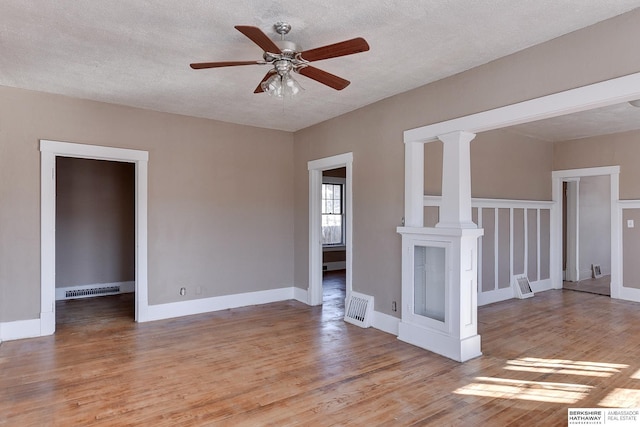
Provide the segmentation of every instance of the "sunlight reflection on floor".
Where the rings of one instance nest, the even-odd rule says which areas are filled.
[[[626,408],[640,408],[640,390],[634,389],[629,389],[617,388],[608,395],[599,403],[599,406],[605,407]]]
[[[584,398],[593,387],[579,384],[530,381],[484,377],[477,377],[476,382],[460,388],[454,392],[458,394],[471,395],[496,398],[514,399],[571,404],[575,403]]]
[[[570,404],[574,404],[586,397],[593,387],[582,384],[559,382],[533,381],[491,377],[476,377],[474,382],[458,389],[453,393],[495,398],[513,399]],[[608,363],[554,359],[531,358],[527,357],[508,361],[504,369],[510,371],[530,372],[541,374],[576,375],[588,377],[609,377],[629,367],[628,365]],[[635,407],[640,406],[640,390],[630,389],[615,389],[600,405],[607,407]],[[640,375],[639,370],[632,378]]]
[[[619,372],[628,367],[628,365],[618,364],[553,359],[527,358],[512,360],[508,361],[505,369],[509,370],[530,372],[563,374],[589,376],[602,377],[608,377]]]

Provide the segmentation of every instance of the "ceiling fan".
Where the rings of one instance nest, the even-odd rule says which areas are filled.
[[[310,62],[353,54],[370,50],[369,46],[365,39],[360,37],[308,50],[303,50],[293,42],[284,40],[284,36],[291,30],[291,26],[285,22],[277,22],[274,27],[277,33],[281,35],[281,41],[273,41],[259,28],[251,26],[235,26],[235,28],[264,50],[263,60],[251,61],[232,61],[197,63],[189,64],[194,69],[202,69],[235,66],[252,65],[264,65],[268,64],[272,66],[253,92],[260,93],[265,92],[280,98],[286,95],[294,95],[300,91],[301,87],[291,76],[292,71],[312,79],[337,90],[341,90],[347,87],[350,83],[349,81],[310,65]]]

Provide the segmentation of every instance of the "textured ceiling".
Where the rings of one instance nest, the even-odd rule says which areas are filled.
[[[67,0],[45,1],[2,0],[0,6],[0,85],[23,88],[156,110],[268,128],[295,131],[385,98],[471,68],[638,7],[640,0],[374,0],[355,2],[340,0],[239,0],[224,2],[205,0],[97,0],[89,1]],[[306,90],[296,98],[280,101],[252,91],[268,69],[260,65],[195,71],[188,67],[191,62],[261,59],[262,51],[233,27],[238,24],[256,26],[275,39],[273,23],[286,20],[294,27],[287,38],[308,49],[360,36],[369,42],[372,50],[360,54],[314,62],[315,66],[353,82],[344,91],[336,91],[302,76],[296,77]]]
[[[548,141],[558,142],[603,135],[640,129],[640,109],[626,102],[623,103],[595,109],[514,126],[509,129],[515,132],[525,135]]]

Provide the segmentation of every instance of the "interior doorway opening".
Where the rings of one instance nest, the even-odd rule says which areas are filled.
[[[70,306],[65,301],[76,301],[71,304],[81,304],[88,299],[135,292],[135,167],[133,163],[58,156],[56,160],[55,271],[55,293],[56,305],[63,308]],[[115,304],[120,303],[126,306],[122,309],[132,321],[135,317],[134,297],[130,296],[126,298],[112,298]]]
[[[139,322],[148,320],[147,238],[147,222],[148,152],[136,150],[45,140],[40,140],[41,160],[41,255],[41,291],[40,336],[49,335],[55,333],[56,321],[55,311],[56,307],[55,289],[56,275],[56,181],[56,157],[70,157],[86,159],[103,160],[133,163],[135,168],[135,299],[135,320]]]
[[[309,284],[307,297],[309,305],[322,305],[325,299],[323,282],[325,271],[343,271],[344,295],[342,304],[344,308],[344,300],[349,297],[352,289],[352,232],[353,226],[352,191],[352,168],[353,156],[352,152],[308,162],[309,178]]]
[[[562,243],[563,289],[582,291],[615,297],[619,291],[619,283],[615,278],[617,273],[614,254],[620,240],[619,228],[616,224],[616,206],[618,199],[618,185],[619,167],[605,167],[558,171],[554,172],[554,186],[562,189],[562,195],[560,199],[562,220],[558,222],[561,226]]]
[[[323,307],[340,317],[344,317],[344,308],[346,296],[346,242],[347,228],[351,226],[346,222],[346,166],[322,171],[322,180],[321,226],[322,228],[321,241],[323,249],[322,258],[323,282]]]

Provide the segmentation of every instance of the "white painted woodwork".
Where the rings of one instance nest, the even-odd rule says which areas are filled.
[[[414,140],[408,141],[405,134],[405,226],[396,229],[402,236],[402,319],[399,325],[399,339],[461,362],[480,356],[480,337],[477,333],[478,253],[478,238],[484,233],[471,220],[470,143],[476,134],[460,130],[436,136],[443,141],[443,178],[440,219],[434,228],[424,226],[424,141]],[[424,294],[439,301],[444,291],[444,316],[440,320],[416,311],[416,302],[415,248],[420,246],[427,248],[439,247],[444,249],[446,270],[443,290],[433,288],[441,286],[435,281],[424,279]]]
[[[567,179],[566,203],[566,237],[566,259],[565,280],[579,282],[579,246],[579,204],[578,200],[579,194],[579,179]]]
[[[411,227],[398,227],[397,231],[402,235],[402,319],[399,325],[399,339],[460,362],[466,361],[481,355],[481,339],[477,332],[477,240],[483,233],[482,229]],[[415,313],[414,268],[415,260],[413,256],[416,246],[445,248],[446,265],[445,294],[444,304],[445,312],[443,322]]]
[[[441,122],[404,131],[404,143],[419,142],[424,143],[434,141],[441,135],[462,130],[476,134],[481,132],[508,127],[513,125],[520,124],[597,108],[634,100],[640,98],[640,73],[636,73],[625,76],[525,101]]]
[[[147,276],[147,172],[148,152],[137,150],[46,140],[40,140],[41,160],[41,309],[40,318],[41,328],[40,335],[49,335],[55,333],[55,200],[56,196],[55,179],[55,156],[82,158],[135,163],[135,214],[136,232],[135,269],[135,290],[136,294],[135,313],[136,322],[147,321],[148,301]]]
[[[508,209],[510,225],[509,230],[509,277],[519,274],[528,275],[528,253],[529,249],[528,240],[528,229],[530,225],[527,212],[532,210],[536,212],[536,263],[535,268],[537,280],[531,282],[532,289],[537,292],[551,289],[551,280],[542,271],[542,266],[545,261],[550,266],[550,258],[542,259],[541,241],[544,234],[551,231],[541,229],[541,211],[551,211],[554,203],[550,201],[520,200],[500,199],[471,198],[472,209],[477,209],[477,226],[483,229],[483,212],[487,212],[493,219],[495,223],[494,234],[494,251],[493,258],[494,280],[490,290],[484,290],[482,270],[482,256],[484,236],[479,238],[478,255],[478,306],[481,306],[514,298],[515,294],[511,287],[501,289],[498,275],[499,263],[498,255],[501,249],[497,233],[501,227],[498,214],[498,209]],[[521,261],[524,266],[524,271],[514,271],[514,263],[516,259],[514,253],[514,229],[513,225],[514,211],[518,209],[524,210],[523,216],[524,224],[524,250]],[[442,196],[425,195],[423,199],[424,206],[441,208]]]
[[[552,229],[551,240],[551,276],[553,288],[562,289],[562,283],[562,185],[563,181],[575,181],[581,177],[610,175],[611,204],[611,282],[610,286],[612,298],[624,298],[621,293],[622,285],[622,216],[619,207],[619,182],[620,166],[609,166],[607,167],[599,167],[556,171],[552,172],[552,195],[554,203],[551,220]]]
[[[472,221],[471,209],[470,142],[476,135],[472,133],[458,131],[447,134],[437,136],[443,143],[442,195],[442,205],[440,211],[440,221],[435,227],[442,228],[478,228]]]
[[[352,190],[352,176],[353,152],[343,154],[315,160],[308,162],[309,178],[309,283],[307,296],[309,305],[319,305],[323,302],[322,279],[322,248],[321,229],[322,225],[321,210],[323,171],[338,168],[345,167],[346,171],[345,193],[346,217],[345,245],[346,259],[346,291],[348,299],[352,289],[352,246],[353,213]]]
[[[405,211],[404,226],[411,227],[424,227],[424,211],[422,201],[424,190],[424,144],[417,142],[409,142],[405,144]]]

